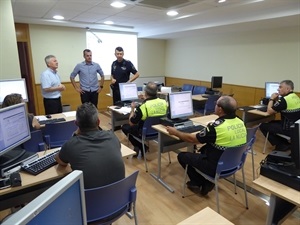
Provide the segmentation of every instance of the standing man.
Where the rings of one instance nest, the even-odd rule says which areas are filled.
[[[61,96],[61,92],[65,90],[66,89],[64,85],[62,85],[60,81],[60,77],[57,72],[58,65],[58,61],[54,55],[49,55],[45,57],[45,62],[48,68],[42,73],[40,78],[42,93],[44,105],[45,113],[46,115],[50,114],[61,113],[62,111]]]
[[[82,62],[77,64],[74,69],[70,76],[70,79],[73,86],[78,93],[80,93],[81,101],[82,104],[86,102],[90,102],[94,104],[97,109],[98,99],[98,95],[101,91],[103,89],[104,79],[104,74],[99,64],[92,61],[92,54],[91,50],[87,49],[86,48],[83,52],[83,56],[85,60],[85,61]],[[79,74],[79,78],[80,86],[78,87],[75,81],[75,77]],[[99,83],[98,80],[97,72],[101,77]]]
[[[99,126],[100,121],[98,117],[98,111],[92,103],[85,103],[78,107],[76,114],[76,120],[75,122],[78,127],[78,129],[68,141],[63,146],[55,158],[59,165],[66,166],[69,164],[73,170],[82,170],[84,175],[84,185],[85,189],[98,187],[110,184],[119,181],[125,177],[125,169],[124,162],[122,158],[120,141],[115,134],[111,131],[100,130],[98,126]]]
[[[216,120],[198,133],[184,133],[177,130],[173,127],[167,127],[168,134],[174,135],[186,142],[197,143],[206,143],[201,149],[201,153],[183,152],[179,153],[177,158],[184,170],[187,164],[189,169],[187,171],[190,181],[186,183],[188,188],[194,190],[201,190],[200,193],[204,196],[214,188],[214,184],[205,179],[203,176],[196,172],[195,168],[211,176],[215,175],[217,164],[219,159],[224,151],[229,147],[233,147],[245,144],[246,143],[247,133],[246,128],[243,121],[236,116],[237,103],[235,99],[229,96],[223,96],[219,98],[215,107],[215,114],[219,116]]]
[[[121,83],[132,82],[138,78],[140,74],[139,73],[131,62],[132,61],[126,60],[123,58],[124,54],[124,51],[122,47],[117,47],[115,50],[115,55],[117,59],[117,60],[112,63],[111,70],[111,86],[113,93],[113,104],[114,104],[119,101],[120,101],[120,96],[119,83]],[[131,78],[129,77],[132,72],[133,76]]]
[[[287,140],[275,134],[282,134],[290,137],[291,135],[290,130],[290,126],[296,121],[300,118],[300,98],[293,92],[294,86],[293,82],[290,80],[283,80],[280,84],[278,89],[278,93],[274,93],[272,94],[267,107],[267,113],[271,115],[280,112],[281,114],[281,120],[275,120],[268,122],[270,123],[265,123],[261,124],[260,129],[265,137],[269,131],[268,141],[274,146],[275,144],[275,150],[280,151],[284,151],[289,150],[290,146]]]

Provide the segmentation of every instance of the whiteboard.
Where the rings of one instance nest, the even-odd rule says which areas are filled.
[[[21,94],[24,101],[27,102],[28,102],[28,98],[26,84],[24,77],[19,79],[14,79],[4,80],[0,80],[0,103],[1,105],[3,101],[6,96],[7,95],[15,93],[20,94]]]

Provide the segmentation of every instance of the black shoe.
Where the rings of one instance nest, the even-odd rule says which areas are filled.
[[[277,144],[274,150],[277,151],[286,151],[290,149],[290,145],[282,144],[278,145]]]
[[[138,147],[134,147],[134,151],[136,152],[136,154],[132,156],[135,158],[137,158],[139,154],[140,150]]]
[[[200,190],[201,195],[206,196],[209,192],[213,190],[214,186],[215,186],[214,183],[212,183],[208,181],[207,181],[202,185],[201,192]]]
[[[115,128],[114,126],[114,131],[120,130],[122,127],[120,126],[116,126]]]
[[[188,181],[186,184],[188,189],[190,189],[192,191],[199,191],[200,190],[200,186],[196,184],[191,181]]]

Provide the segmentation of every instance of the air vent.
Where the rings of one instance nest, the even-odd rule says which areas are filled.
[[[133,4],[137,6],[150,7],[150,8],[165,9],[169,9],[174,8],[179,9],[177,8],[183,7],[188,5],[197,3],[205,1],[206,0],[171,0],[173,1],[167,0],[124,0],[122,1],[128,4]]]

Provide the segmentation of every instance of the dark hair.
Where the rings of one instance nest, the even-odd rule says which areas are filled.
[[[97,108],[92,104],[93,103],[87,102],[78,107],[76,113],[76,123],[80,130],[84,132],[85,131],[92,130],[98,127],[98,112]]]
[[[91,52],[91,50],[90,49],[86,49],[84,50],[83,51],[83,55],[84,57],[86,52]]]
[[[156,97],[157,95],[157,93],[158,89],[157,84],[156,84],[153,82],[148,82],[144,90],[147,96],[152,97]]]
[[[45,62],[48,68],[48,64],[51,58],[57,58],[53,55],[47,55],[44,60],[45,60]]]
[[[13,105],[21,103],[23,100],[22,95],[17,93],[12,93],[14,94],[10,94],[5,97],[2,104],[2,108],[3,108]]]
[[[123,52],[124,51],[122,47],[118,47],[114,50],[116,51]]]
[[[229,114],[234,114],[236,112],[237,104],[236,100],[233,97],[229,96],[223,96],[218,100],[217,105],[223,109],[224,113],[228,115]]]
[[[284,83],[292,89],[290,90],[294,90],[294,85],[293,81],[289,80],[284,80],[279,83]]]

